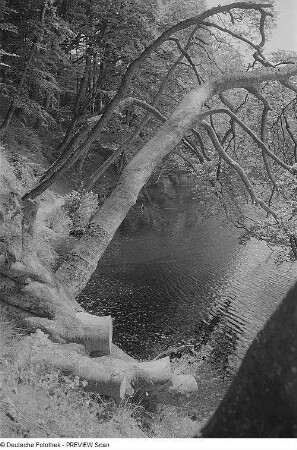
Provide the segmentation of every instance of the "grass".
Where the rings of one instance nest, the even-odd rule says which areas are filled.
[[[136,407],[126,402],[121,405],[116,405],[114,401],[101,398],[98,394],[86,393],[83,389],[82,383],[76,378],[64,375],[58,371],[42,365],[18,364],[18,344],[22,337],[22,329],[16,329],[3,310],[0,325],[1,348],[0,353],[0,397],[1,401],[0,414],[0,435],[4,438],[35,438],[58,437],[87,438],[114,437],[120,438],[129,437],[146,437],[140,426],[139,414]]]
[[[127,400],[118,405],[113,400],[102,397],[98,394],[85,392],[83,388],[83,382],[76,377],[66,375],[45,365],[34,365],[20,361],[18,348],[20,341],[26,332],[19,326],[17,321],[2,308],[0,319],[0,438],[61,438],[65,437],[78,438],[158,438],[191,437],[197,429],[197,409],[200,405],[185,405],[181,407],[165,405],[155,405],[151,407],[142,403],[135,404]]]

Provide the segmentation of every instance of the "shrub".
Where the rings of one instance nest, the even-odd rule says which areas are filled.
[[[69,233],[72,227],[72,222],[67,213],[63,208],[64,199],[51,192],[48,192],[43,195],[43,200],[39,208],[34,229],[34,239],[33,244],[34,250],[43,261],[52,268],[54,268],[60,255],[59,249],[63,243],[67,244],[69,237]]]
[[[84,231],[88,224],[92,216],[94,215],[98,208],[98,195],[92,192],[84,192],[72,191],[65,199],[63,207],[69,216],[72,221],[72,231]]]

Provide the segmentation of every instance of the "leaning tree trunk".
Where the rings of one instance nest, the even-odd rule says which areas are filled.
[[[283,69],[263,69],[250,72],[231,73],[204,83],[187,94],[168,120],[160,128],[153,138],[145,145],[126,167],[116,188],[90,223],[88,230],[65,260],[56,273],[66,289],[75,296],[84,288],[115,233],[131,207],[135,204],[139,193],[158,164],[172,151],[190,129],[203,118],[202,108],[207,100],[214,95],[233,88],[249,88],[264,81],[273,80],[286,80],[297,73],[297,65],[292,65]]]

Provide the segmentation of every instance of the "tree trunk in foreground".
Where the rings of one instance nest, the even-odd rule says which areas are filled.
[[[44,363],[63,371],[79,377],[79,378],[88,382],[87,389],[105,395],[110,396],[116,399],[123,399],[127,396],[131,396],[136,391],[141,389],[150,390],[156,390],[158,386],[171,385],[172,376],[169,357],[157,361],[143,362],[138,362],[134,360],[128,362],[113,357],[93,358],[89,358],[86,353],[84,346],[73,346],[73,344],[58,344],[52,342],[40,331],[24,339],[19,350],[18,362],[21,364],[26,363]]]
[[[288,438],[297,437],[297,283],[288,293],[278,309],[271,317],[264,328],[258,335],[250,347],[228,392],[208,424],[203,428],[199,437],[228,438],[270,438],[279,437]]]
[[[74,296],[80,293],[87,283],[95,269],[100,259],[129,210],[135,203],[141,190],[156,167],[176,146],[188,131],[204,117],[202,109],[206,101],[212,96],[233,88],[249,88],[264,81],[273,80],[284,81],[297,74],[297,64],[280,69],[272,69],[268,68],[247,72],[232,73],[204,83],[187,94],[168,120],[160,128],[155,135],[139,152],[125,168],[117,186],[92,220],[86,233],[65,260],[56,273],[64,287]]]

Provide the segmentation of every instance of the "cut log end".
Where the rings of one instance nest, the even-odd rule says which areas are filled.
[[[85,344],[86,350],[88,354],[93,357],[99,357],[104,355],[108,355],[111,353],[112,335],[112,320],[111,316],[99,316],[93,315],[83,312],[76,313],[76,318],[82,323],[85,334]]]
[[[169,404],[177,406],[183,404],[188,401],[196,400],[198,389],[197,383],[195,379],[192,375],[183,375],[173,374],[172,377],[172,382],[170,386],[165,386],[154,393],[155,400],[160,403]]]

